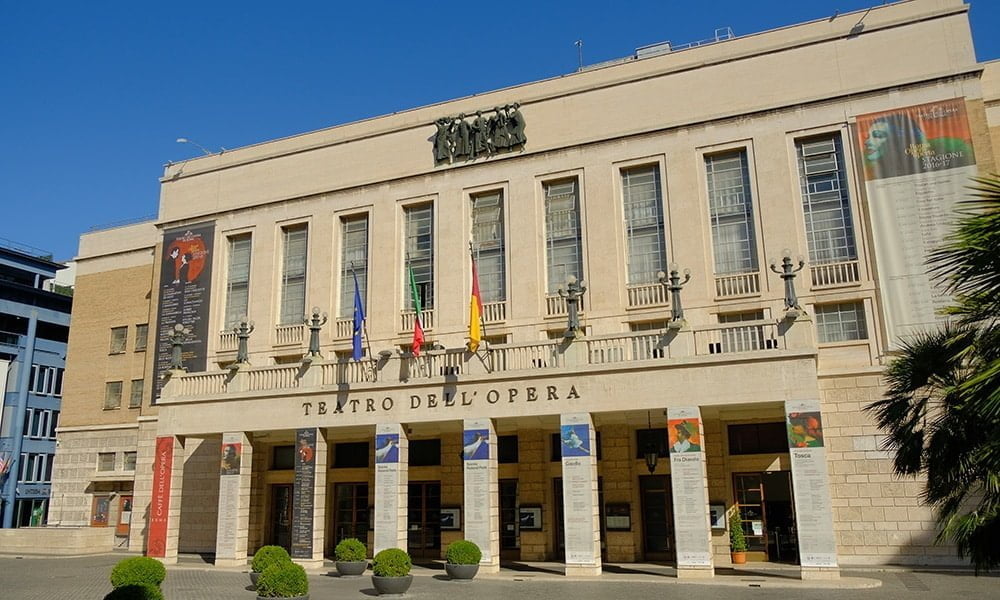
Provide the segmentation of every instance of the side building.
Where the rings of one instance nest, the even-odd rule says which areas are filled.
[[[398,546],[421,558],[439,558],[450,542],[468,537],[484,548],[484,570],[497,570],[501,560],[563,560],[568,574],[598,574],[605,562],[667,561],[684,577],[712,576],[714,566],[730,564],[728,520],[743,527],[752,559],[800,564],[802,577],[836,577],[842,564],[954,563],[954,548],[936,545],[933,515],[920,501],[921,481],[896,479],[880,434],[863,408],[884,392],[881,374],[900,337],[937,324],[942,297],[923,274],[923,258],[945,233],[970,176],[995,170],[999,93],[995,63],[976,63],[966,5],[958,0],[913,0],[709,44],[659,49],[559,77],[171,164],[162,177],[160,209],[156,221],[82,237],[51,524],[115,527],[120,544],[171,561],[181,552],[213,553],[218,565],[239,565],[262,544],[283,544],[304,565],[317,566],[341,538],[359,537],[373,550]],[[469,323],[470,303],[480,312],[478,349]]]
[[[56,446],[56,432],[59,422],[72,297],[47,291],[45,287],[63,266],[54,262],[46,252],[0,239],[0,399],[3,405],[0,420],[0,517],[3,528],[46,525],[48,519],[53,465]]]

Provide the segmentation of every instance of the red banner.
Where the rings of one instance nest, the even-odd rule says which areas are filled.
[[[174,440],[173,436],[157,437],[153,468],[152,495],[148,523],[147,556],[165,558],[168,522]]]

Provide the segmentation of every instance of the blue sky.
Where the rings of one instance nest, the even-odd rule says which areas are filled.
[[[738,36],[881,4],[878,0],[641,1],[618,3],[578,0],[574,2],[338,2],[178,1],[158,3],[100,1],[8,2],[0,4],[0,140],[0,236],[51,251],[61,261],[75,256],[79,235],[91,227],[156,213],[163,164],[201,154],[195,146],[174,142],[185,136],[211,149],[232,148],[574,71],[578,61],[574,40],[582,39],[585,65],[626,56],[637,47],[666,40],[679,44],[713,37],[716,28],[730,26]],[[971,21],[979,60],[1000,58],[1000,40],[994,33],[1000,21],[1000,1],[972,1]]]

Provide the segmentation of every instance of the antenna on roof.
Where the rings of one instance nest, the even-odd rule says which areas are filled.
[[[584,43],[582,39],[579,39],[574,42],[574,44],[578,49],[578,70],[583,70],[583,58],[582,49]]]

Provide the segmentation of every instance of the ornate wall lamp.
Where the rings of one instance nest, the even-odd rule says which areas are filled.
[[[670,327],[676,329],[683,325],[684,315],[680,293],[684,286],[691,278],[691,273],[690,269],[684,269],[684,278],[682,282],[677,264],[672,262],[669,266],[670,270],[669,278],[663,271],[657,273],[658,281],[669,290],[671,298],[671,320]]]
[[[183,345],[191,332],[190,330],[180,323],[176,323],[170,335],[169,339],[171,346],[171,358],[169,366],[170,370],[186,370],[183,365],[182,351]]]
[[[580,328],[578,311],[580,301],[587,288],[583,281],[578,281],[576,275],[568,275],[566,282],[566,289],[559,288],[558,291],[559,296],[565,299],[567,307],[568,323],[567,329],[564,333],[564,338],[571,339],[576,337],[576,333]]]
[[[777,265],[776,260],[772,259],[770,263],[770,269],[774,272],[779,274],[785,285],[785,296],[784,300],[786,316],[792,318],[797,317],[802,309],[798,302],[794,282],[797,273],[803,269],[805,262],[802,256],[797,257],[798,263],[797,268],[793,263],[790,249],[786,248],[782,250],[782,263],[780,269]]]
[[[255,327],[253,321],[249,321],[247,317],[243,316],[240,320],[240,324],[233,328],[233,332],[236,334],[238,342],[236,364],[249,364],[248,344],[248,340]]]
[[[652,440],[648,440],[643,451],[646,466],[650,474],[654,474],[658,461],[659,448]],[[652,431],[650,412],[647,410],[647,429]]]
[[[322,327],[328,320],[328,316],[325,312],[321,314],[319,307],[312,307],[312,317],[306,317],[305,322],[310,331],[310,336],[308,354],[311,357],[321,357],[320,348],[320,332]]]

